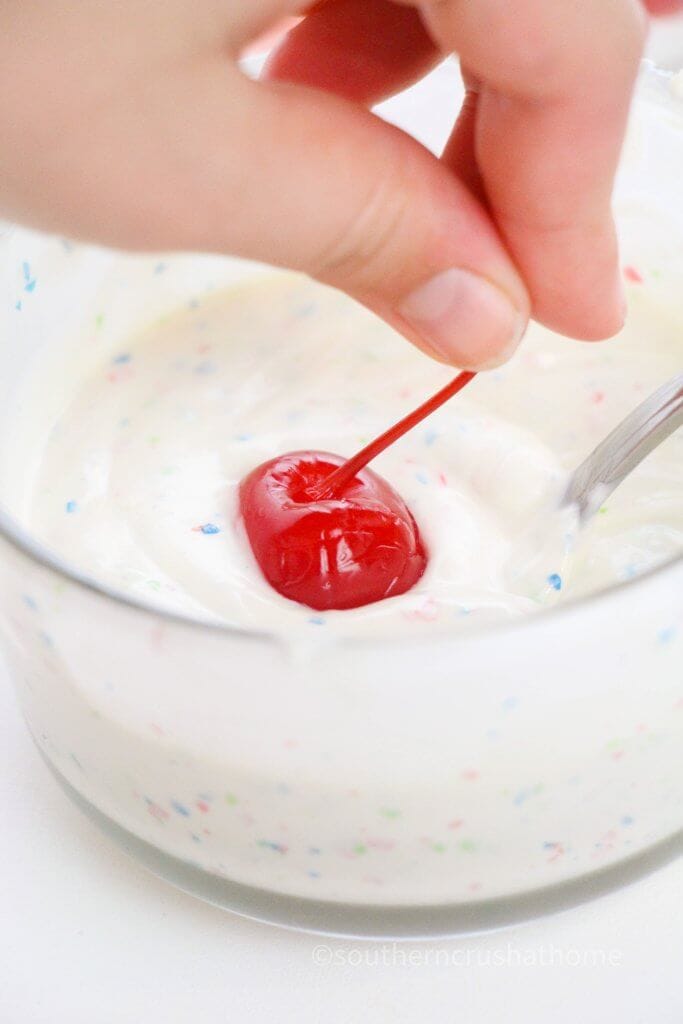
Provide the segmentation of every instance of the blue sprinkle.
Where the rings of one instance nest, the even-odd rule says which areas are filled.
[[[179,814],[185,817],[189,817],[191,812],[188,808],[178,801],[174,800],[171,800],[171,807]]]
[[[311,855],[319,855],[321,852],[320,848],[314,847],[309,847],[308,852]]]
[[[247,433],[237,434],[235,439],[240,442],[246,442],[252,439],[253,434]]]
[[[676,628],[673,626],[669,626],[660,630],[657,635],[660,644],[665,645],[669,644],[676,638],[677,632]]]
[[[27,262],[23,262],[22,267],[24,282],[24,290],[27,292],[32,292],[36,285],[36,280],[31,277],[30,264]]]
[[[316,309],[316,303],[309,303],[309,304],[299,307],[296,311],[295,315],[300,318],[305,318],[311,315]]]
[[[559,592],[562,588],[563,583],[562,578],[559,574],[555,573],[548,576],[547,581],[551,588]]]
[[[632,816],[628,815],[624,815],[621,819],[621,826],[630,826],[634,820]]]
[[[115,356],[112,361],[113,363],[118,365],[130,363],[132,359],[131,353],[122,353],[122,354]]]
[[[505,711],[509,711],[515,709],[518,704],[518,698],[512,696],[505,699],[502,703],[502,705]]]
[[[428,484],[428,478],[427,474],[423,471],[418,471],[415,475],[416,480],[420,483],[424,485]]]
[[[309,870],[308,872],[308,876],[312,878],[319,878],[320,876],[320,872],[313,870]]]
[[[544,849],[554,849],[558,845],[556,842],[550,841],[546,841],[542,844]]]
[[[167,265],[163,262],[158,262],[154,268],[154,274],[159,274],[163,273],[166,269]]]
[[[65,506],[65,510],[67,514],[72,514],[78,511],[78,503],[74,500],[67,501]]]
[[[44,645],[48,648],[54,648],[54,642],[51,636],[45,631],[40,631],[39,635]]]
[[[308,619],[309,623],[314,625],[319,626],[325,625],[325,619],[321,616],[313,616]]]
[[[197,365],[194,370],[195,374],[202,375],[211,375],[216,373],[218,368],[214,362],[206,361]]]
[[[15,310],[20,311],[22,310],[22,304],[21,300],[18,300],[15,304]]]
[[[191,833],[191,837],[194,842],[196,843],[200,843],[201,841],[200,837],[197,835],[193,833]]]
[[[200,304],[199,300],[195,298],[188,303],[188,309],[193,310],[195,310],[199,308]]]
[[[428,430],[425,434],[424,440],[426,445],[431,447],[437,439],[439,435],[437,431],[433,430]]]
[[[459,606],[458,611],[458,616],[465,617],[471,614],[471,609],[465,606]]]
[[[287,847],[275,841],[264,839],[257,840],[257,846],[264,848],[283,854],[287,853]]]
[[[220,533],[220,529],[215,525],[211,523],[206,523],[201,528],[201,532],[206,535],[214,535]]]
[[[29,595],[24,595],[23,600],[26,606],[33,611],[37,610],[37,604],[34,598]]]

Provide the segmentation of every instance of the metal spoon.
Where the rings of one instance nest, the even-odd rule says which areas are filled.
[[[567,557],[575,548],[579,531],[598,510],[605,500],[646,457],[683,423],[683,373],[661,387],[635,409],[604,439],[572,474],[559,500],[555,497],[534,516],[517,539],[507,565],[507,575],[512,589],[533,598],[546,600],[555,596],[552,592],[562,588],[564,571],[548,573],[548,568],[559,569],[565,565]]]
[[[683,423],[683,372],[672,379],[657,390],[634,410],[605,438],[573,473],[561,501],[561,507],[575,507],[581,526],[595,513],[605,500],[644,459]]]

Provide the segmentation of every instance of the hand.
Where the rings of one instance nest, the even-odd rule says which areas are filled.
[[[347,291],[393,324],[416,344],[443,361],[475,369],[501,361],[515,349],[530,314],[557,330],[585,339],[605,338],[622,326],[623,301],[609,199],[645,30],[645,15],[636,0],[574,0],[569,4],[535,0],[433,0],[421,4],[387,0],[330,0],[317,4],[271,57],[264,81],[252,83],[239,72],[236,60],[247,44],[281,17],[303,12],[298,0],[79,0],[35,3],[7,0],[0,7],[0,209],[5,214],[50,230],[126,248],[222,251],[299,269]],[[460,53],[469,93],[442,160],[371,114],[366,107],[420,77],[451,50]]]

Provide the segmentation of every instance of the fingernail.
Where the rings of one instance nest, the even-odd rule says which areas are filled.
[[[524,334],[526,319],[501,289],[476,274],[460,268],[452,268],[438,274],[412,292],[398,308],[398,312],[440,359],[463,368],[480,369],[500,364],[514,352]]]

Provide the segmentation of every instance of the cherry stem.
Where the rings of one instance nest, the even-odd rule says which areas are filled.
[[[458,376],[431,398],[371,442],[354,456],[345,462],[315,488],[310,490],[313,500],[324,500],[332,497],[341,489],[361,470],[388,447],[459,392],[477,375],[474,371],[463,371]]]

